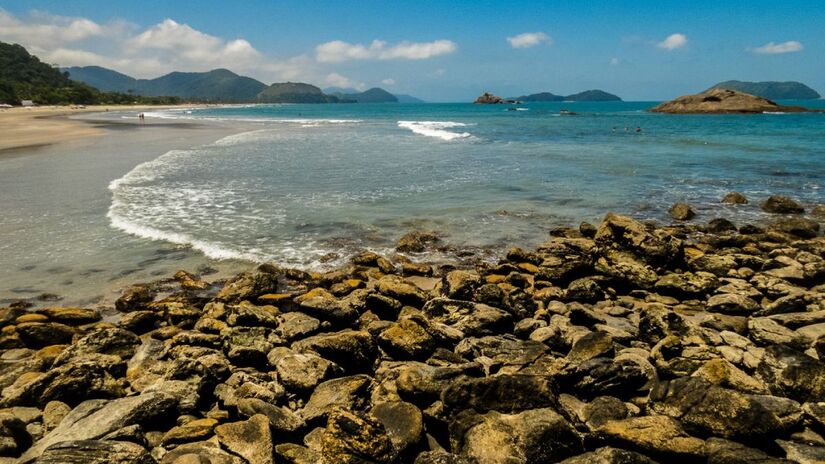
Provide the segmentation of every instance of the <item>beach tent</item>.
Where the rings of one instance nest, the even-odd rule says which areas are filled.
[[[35,106],[33,101],[31,100],[23,100],[22,99],[21,104],[23,107],[31,107]]]

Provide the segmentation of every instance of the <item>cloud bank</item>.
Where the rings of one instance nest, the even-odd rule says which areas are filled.
[[[430,42],[403,42],[390,46],[386,41],[374,40],[367,46],[362,44],[353,44],[339,40],[328,42],[316,47],[316,60],[323,63],[333,63],[351,60],[422,60],[452,53],[456,51],[458,47],[455,43],[449,40],[438,40]]]
[[[543,32],[527,32],[511,37],[505,38],[512,48],[529,48],[543,43],[552,44],[552,38]]]

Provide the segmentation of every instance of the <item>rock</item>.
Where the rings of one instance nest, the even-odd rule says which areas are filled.
[[[460,378],[453,381],[442,392],[441,399],[446,409],[452,411],[471,409],[481,412],[493,410],[504,412],[509,412],[539,408],[555,405],[556,399],[552,382],[547,376],[531,375],[498,375],[493,377],[477,378]]]
[[[51,307],[38,310],[38,314],[44,314],[52,321],[69,325],[81,325],[99,321],[101,317],[100,313],[96,310],[90,309],[71,307]]]
[[[305,294],[295,298],[294,302],[299,305],[301,311],[318,318],[338,323],[349,323],[358,318],[358,312],[355,308],[340,301],[333,295],[320,288],[317,288]]]
[[[811,210],[810,215],[815,218],[820,219],[825,219],[825,204],[821,204],[817,205]]]
[[[729,362],[723,359],[712,359],[691,374],[692,377],[700,377],[712,384],[734,389],[741,392],[756,394],[765,394],[769,393],[767,386],[762,382],[750,376]]]
[[[588,303],[594,303],[604,298],[604,292],[596,282],[590,278],[581,278],[573,281],[569,284],[565,294],[566,301],[574,301]]]
[[[596,242],[607,247],[616,247],[633,253],[650,264],[663,264],[669,262],[678,257],[681,251],[682,242],[671,237],[659,236],[648,231],[644,225],[628,217],[617,215],[613,213],[608,213],[600,225],[595,238]]]
[[[423,291],[400,276],[389,275],[380,279],[377,284],[377,288],[381,293],[397,300],[403,303],[417,307],[421,307],[428,299],[428,295]]]
[[[818,222],[807,218],[801,217],[791,216],[778,219],[772,222],[769,228],[772,230],[787,233],[802,238],[814,238],[819,234],[820,226]]]
[[[20,339],[28,348],[37,349],[52,345],[66,344],[70,343],[76,332],[72,327],[64,324],[53,322],[25,322],[17,325],[15,329]]]
[[[291,312],[277,315],[278,324],[275,330],[276,334],[286,341],[291,342],[315,334],[319,329],[321,325],[319,320],[309,316],[300,312]]]
[[[450,430],[453,450],[460,450],[459,454],[474,458],[481,463],[534,463],[557,462],[571,456],[581,453],[583,449],[581,440],[575,430],[554,410],[550,408],[528,410],[515,414],[504,414],[492,411],[480,416],[473,414],[463,415],[454,420]]]
[[[380,403],[374,406],[371,412],[374,417],[383,425],[395,450],[402,454],[407,450],[416,446],[422,439],[424,432],[424,425],[423,416],[420,410],[413,404],[401,401],[393,401]]]
[[[760,309],[760,305],[752,299],[746,296],[741,294],[724,293],[711,296],[707,301],[707,310],[709,311],[737,315],[735,314],[749,315]]]
[[[559,464],[657,464],[655,461],[639,453],[606,446],[593,451],[569,458],[564,460]]]
[[[803,464],[820,464],[825,462],[825,446],[813,446],[808,444],[791,442],[792,441],[780,440],[776,440],[776,442],[786,453],[786,458],[792,462]]]
[[[215,432],[220,443],[230,451],[242,457],[251,463],[270,464],[274,462],[273,456],[274,450],[268,419],[264,414],[258,414],[245,421],[222,424],[215,427]]]
[[[608,356],[612,355],[613,349],[613,339],[608,333],[598,331],[589,333],[576,340],[566,358],[572,363],[578,364],[600,356]]]
[[[323,463],[324,461],[319,451],[313,450],[303,446],[290,443],[284,443],[276,446],[275,448],[277,456],[280,458],[279,462],[283,462],[289,464],[312,464]]]
[[[57,443],[47,448],[37,460],[37,464],[154,464],[154,460],[142,446],[132,443],[121,441],[87,440],[76,440]]]
[[[147,286],[140,285],[136,285],[129,288],[116,300],[115,305],[116,309],[121,312],[129,312],[144,309],[148,304],[152,302],[155,296],[156,292],[151,289]]]
[[[302,417],[308,422],[325,416],[336,407],[352,411],[356,411],[364,409],[368,403],[373,385],[371,378],[365,375],[339,378],[327,381],[319,385],[312,394],[301,413]]]
[[[404,319],[382,331],[377,338],[379,346],[392,356],[398,359],[421,359],[429,356],[435,348],[436,344],[434,339],[421,324],[411,319]]]
[[[249,272],[240,274],[225,284],[216,297],[220,300],[231,302],[238,302],[242,300],[253,300],[262,295],[270,293],[277,293],[278,285],[278,280],[277,275],[263,272]]]
[[[761,206],[762,210],[769,213],[780,214],[800,214],[804,213],[804,209],[794,200],[785,196],[777,195],[772,195]]]
[[[796,106],[787,106],[779,105],[768,99],[733,90],[714,88],[698,94],[683,96],[668,102],[663,103],[651,109],[650,112],[656,112],[676,114],[761,114],[767,112],[805,112],[810,110]]]
[[[296,431],[304,426],[303,420],[296,414],[287,408],[281,406],[277,406],[257,398],[243,398],[238,401],[238,413],[246,417],[252,417],[261,413],[268,418],[271,429],[278,433],[291,433]]]
[[[348,370],[356,372],[369,371],[372,367],[377,351],[377,346],[368,332],[351,330],[347,329],[339,332],[321,334],[298,341],[292,344],[292,349],[298,352],[304,352],[309,351],[314,352],[327,359],[332,361]]]
[[[212,435],[214,429],[218,422],[217,420],[210,418],[192,420],[182,425],[174,427],[165,433],[162,439],[162,445],[172,445],[197,441],[207,438]]]
[[[686,221],[694,218],[696,214],[691,207],[691,206],[685,203],[676,203],[672,205],[668,211],[669,215],[674,219],[680,221]]]
[[[179,445],[165,454],[160,462],[162,464],[245,464],[246,462],[239,457],[228,453],[222,450],[217,442],[210,441],[203,441],[199,442],[189,443]]]
[[[747,204],[748,202],[746,197],[740,193],[736,192],[729,192],[722,198],[722,203],[731,204]]]
[[[593,397],[603,395],[612,395],[622,398],[629,398],[642,393],[645,389],[650,388],[651,380],[643,365],[638,360],[630,358],[622,359],[612,359],[604,357],[597,357],[578,364],[573,364],[570,368],[560,379],[563,384],[587,397]]]
[[[786,344],[794,346],[799,346],[803,343],[803,339],[795,332],[766,317],[756,317],[748,319],[748,327],[750,338],[757,342],[764,345],[781,344]]]
[[[43,410],[43,424],[46,432],[53,430],[63,419],[73,409],[65,403],[58,401],[50,401],[45,406]]]
[[[809,401],[818,401],[825,397],[825,364],[821,361],[783,345],[773,345],[765,348],[765,354],[758,366],[757,373],[760,378],[767,383],[772,393],[802,402]]]
[[[432,322],[444,324],[459,331],[466,336],[478,336],[489,335],[504,330],[512,324],[512,315],[503,310],[486,305],[457,300],[451,300],[443,298],[433,298],[427,302],[422,310],[426,316],[430,317]]]
[[[476,289],[482,285],[482,280],[478,273],[461,270],[456,270],[448,273],[444,276],[441,282],[441,294],[448,298],[462,300],[466,300],[471,299]]]
[[[88,400],[78,405],[52,430],[25,452],[21,458],[21,462],[27,462],[38,457],[48,448],[52,445],[61,442],[83,440],[95,440],[117,430],[133,424],[145,424],[162,417],[175,406],[174,398],[164,393],[152,392],[135,396],[108,401],[104,400]]]
[[[90,358],[86,360],[64,365],[51,370],[46,373],[19,377],[14,384],[3,390],[3,398],[2,403],[6,405],[44,405],[50,401],[57,400],[72,404],[77,404],[85,398],[115,398],[123,395],[123,388],[108,371],[106,364],[101,364],[99,359]]]
[[[711,233],[717,234],[721,234],[727,232],[733,232],[737,230],[735,224],[727,219],[721,218],[716,218],[709,221],[707,227],[706,225],[706,230]]]
[[[27,431],[27,425],[20,417],[9,412],[4,412],[0,414],[0,456],[16,456],[31,445],[32,438]]]
[[[521,340],[509,335],[503,336],[488,336],[476,338],[466,338],[457,344],[453,352],[461,357],[485,364],[490,369],[496,368],[500,372],[505,373],[531,365],[548,352],[548,347],[542,343],[531,340]]]
[[[662,384],[651,396],[653,410],[680,420],[684,424],[706,434],[727,438],[751,440],[763,439],[797,424],[801,418],[801,410],[799,404],[786,399],[763,398],[712,385],[700,377],[676,379]]]
[[[791,461],[770,456],[760,450],[748,447],[739,443],[719,438],[709,438],[706,443],[706,448],[708,456],[708,464],[749,464],[753,463],[766,464],[792,464]]]
[[[128,331],[118,328],[105,328],[91,332],[79,339],[60,354],[55,360],[54,365],[57,366],[70,362],[77,359],[82,359],[85,355],[92,354],[100,354],[116,356],[122,359],[128,359],[133,356],[141,342],[136,335]]]
[[[396,246],[396,251],[403,253],[420,253],[426,251],[427,248],[440,241],[439,237],[433,232],[409,232],[400,238]]]
[[[500,97],[488,92],[484,92],[482,95],[477,98],[474,102],[476,104],[494,104],[517,103],[513,100],[505,100]]]
[[[381,423],[373,417],[365,414],[359,414],[342,409],[335,409],[330,413],[322,440],[322,455],[327,461],[345,464],[378,463],[391,463],[394,459],[394,450],[390,439]]]
[[[598,433],[608,441],[636,449],[657,458],[670,459],[699,460],[705,456],[704,441],[698,438],[688,435],[677,420],[666,416],[651,415],[620,420],[609,421],[598,429]]]
[[[430,451],[419,454],[413,464],[478,464],[478,461],[474,458],[452,454],[444,451]]]
[[[222,331],[224,352],[229,360],[236,364],[244,366],[262,366],[267,364],[267,354],[273,349],[273,343],[269,341],[267,328],[261,327],[234,327]]]
[[[269,352],[267,357],[270,363],[278,372],[278,378],[288,390],[298,392],[310,391],[323,381],[332,376],[338,369],[332,362],[312,353],[298,353],[283,347],[278,347]]]
[[[715,275],[705,272],[699,271],[695,273],[690,272],[680,273],[669,273],[662,277],[656,282],[655,287],[658,291],[669,295],[690,297],[695,296],[701,296],[710,292],[718,286],[718,281]]]

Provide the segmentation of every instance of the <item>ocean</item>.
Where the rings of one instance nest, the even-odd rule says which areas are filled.
[[[598,222],[609,210],[665,223],[669,205],[681,201],[694,205],[699,223],[721,216],[738,223],[767,221],[757,205],[771,194],[789,195],[808,207],[825,202],[825,114],[703,115],[665,115],[646,112],[654,102],[566,102],[517,105],[427,104],[249,105],[147,112],[147,120],[200,126],[199,137],[167,136],[174,149],[156,152],[164,144],[140,141],[119,146],[69,146],[60,153],[0,157],[0,238],[0,302],[52,293],[70,302],[88,303],[111,297],[117,286],[131,280],[167,276],[183,266],[193,271],[265,262],[310,269],[325,269],[339,264],[364,247],[388,254],[399,237],[411,230],[435,231],[459,254],[473,253],[492,262],[510,246],[533,247],[545,240],[550,228]],[[750,204],[736,207],[719,203],[728,191],[738,191],[750,199]],[[112,123],[134,120],[135,113],[105,114]],[[204,135],[220,129],[232,134],[203,143]],[[824,100],[797,103],[825,109]],[[55,171],[44,181],[42,169]],[[576,114],[561,116],[562,108]]]

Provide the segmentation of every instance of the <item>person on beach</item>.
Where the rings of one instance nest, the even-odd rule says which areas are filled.
[[[139,119],[141,123],[143,123],[145,122],[145,118],[144,113],[139,113]]]

